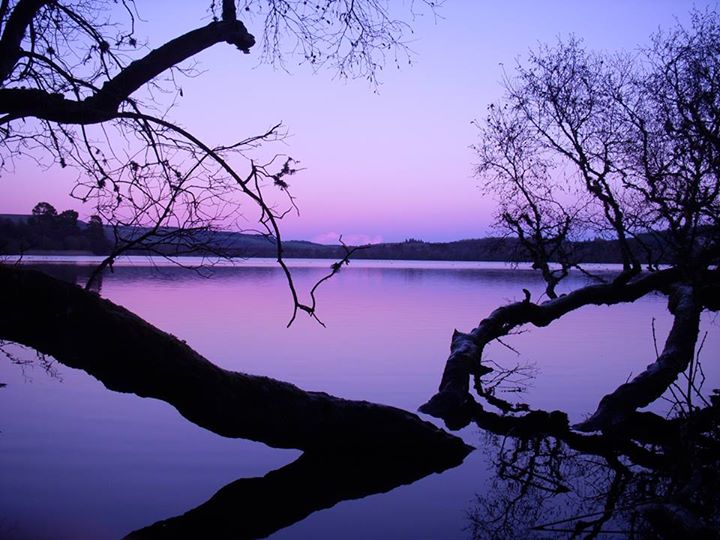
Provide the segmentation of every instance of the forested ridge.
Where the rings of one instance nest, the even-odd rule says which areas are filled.
[[[84,251],[106,256],[112,250],[114,243],[113,229],[101,223],[99,218],[92,218],[87,222],[78,219],[76,211],[68,210],[51,216],[21,215],[0,215],[0,253],[12,255],[31,254],[46,251]],[[515,237],[492,237],[465,239],[449,242],[428,242],[417,239],[368,245],[353,253],[352,259],[487,261],[530,262],[533,258]],[[223,231],[198,231],[196,236],[203,236],[199,245],[214,247],[231,257],[275,257],[276,245],[273,239],[262,235]],[[622,263],[622,256],[618,243],[612,240],[594,239],[567,243],[579,262],[592,263]],[[341,245],[328,245],[299,240],[283,241],[284,256],[290,258],[318,258],[337,259],[343,256],[344,251]],[[175,254],[183,246],[159,239],[158,251],[167,254]],[[653,261],[663,262],[663,246],[654,238]],[[631,241],[641,259],[646,245]],[[125,238],[134,236],[126,227],[120,237]],[[148,253],[143,249],[132,249],[127,252],[133,254]],[[195,251],[199,255],[211,253],[209,249]],[[135,236],[146,231],[141,228],[135,228]]]

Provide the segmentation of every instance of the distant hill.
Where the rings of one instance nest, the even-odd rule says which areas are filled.
[[[431,260],[480,261],[497,261],[528,262],[532,259],[516,238],[488,237],[480,239],[468,239],[444,243],[426,242],[414,240],[397,243],[386,243],[373,245],[354,254],[352,258],[363,259]],[[622,258],[616,241],[593,240],[574,243],[573,249],[579,262],[592,263],[621,263]]]
[[[490,237],[479,239],[469,239],[450,242],[427,242],[412,239],[402,242],[374,244],[355,252],[353,259],[408,260],[503,261],[529,262],[530,258],[516,239]],[[0,253],[10,254],[31,253],[46,251],[72,251],[85,250],[98,254],[108,254],[112,246],[112,230],[103,225],[103,239],[98,239],[96,229],[92,237],[93,226],[78,220],[75,229],[65,229],[65,236],[58,236],[62,231],[55,226],[49,233],[47,225],[43,228],[34,216],[11,214],[0,214]],[[202,231],[194,234],[190,243],[186,237],[167,241],[166,237],[172,237],[173,229],[162,229],[158,236],[149,239],[154,245],[155,252],[171,255],[221,253],[228,256],[254,258],[275,258],[276,246],[273,238],[261,235],[222,231]],[[307,241],[291,240],[283,243],[284,258],[299,258],[341,259],[345,252],[340,245],[325,245]],[[575,243],[574,248],[581,262],[614,263],[622,262],[616,241],[593,240]],[[123,238],[135,238],[146,233],[148,229],[138,228],[126,228],[121,231]],[[146,249],[132,249],[127,254],[139,254],[148,253]],[[189,250],[188,245],[204,247]]]

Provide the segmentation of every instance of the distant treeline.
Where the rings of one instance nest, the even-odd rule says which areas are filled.
[[[0,217],[0,253],[11,254],[21,254],[31,251],[81,251],[102,254],[108,253],[113,246],[106,236],[102,222],[98,216],[92,216],[87,223],[78,220],[78,213],[73,210],[66,210],[60,213],[49,203],[41,202],[34,207],[30,216],[8,216]]]
[[[531,262],[530,255],[517,239],[511,238],[489,237],[490,238],[461,240],[445,243],[424,242],[417,240],[411,240],[400,243],[387,243],[372,245],[353,254],[354,259],[424,260],[484,261]],[[570,243],[567,250],[572,252],[575,261],[585,263],[622,263],[621,251],[616,241],[596,239],[587,241]],[[630,241],[640,260],[645,260],[644,253],[649,243],[645,243],[645,247],[641,248],[638,242]],[[666,262],[657,246],[652,250],[654,262]],[[336,249],[333,256],[337,257],[341,251]]]
[[[30,216],[0,216],[0,253],[13,254],[41,251],[83,251],[107,255],[113,247],[108,229],[96,215],[86,223],[79,221],[76,211],[69,210],[59,213],[48,203],[38,203]],[[519,262],[530,261],[530,257],[517,239],[492,237],[480,239],[472,239],[443,243],[409,239],[403,242],[375,244],[355,252],[352,259],[490,261],[504,261]],[[276,247],[273,239],[261,235],[219,231],[215,232],[199,231],[191,241],[184,235],[181,240],[163,242],[150,236],[147,243],[152,245],[153,253],[171,255],[188,254],[187,244],[195,246],[189,253],[196,255],[223,253],[228,256],[243,257],[276,257]],[[578,262],[593,263],[621,263],[621,253],[615,241],[597,239],[583,242],[575,242],[570,245],[574,257]],[[303,241],[286,241],[283,245],[285,258],[298,258],[341,259],[345,253],[341,246],[326,245]],[[656,238],[648,237],[642,248],[637,241],[631,241],[641,261],[647,259],[643,252],[651,244],[654,262],[665,262]],[[122,237],[132,238],[145,233],[143,229],[120,230]],[[142,249],[131,249],[127,254],[148,253]]]

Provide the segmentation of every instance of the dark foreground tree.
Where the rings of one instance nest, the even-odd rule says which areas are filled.
[[[274,195],[266,199],[266,187],[285,195],[288,208],[294,207],[286,179],[294,172],[290,158],[264,164],[247,157],[255,146],[282,136],[278,125],[259,135],[212,146],[169,119],[170,104],[158,101],[155,96],[182,94],[177,81],[188,69],[186,62],[214,44],[229,44],[249,55],[257,42],[237,13],[247,16],[263,36],[262,56],[275,63],[286,50],[301,51],[302,59],[314,66],[329,65],[344,75],[373,77],[384,55],[404,54],[405,24],[392,18],[384,1],[332,1],[323,3],[227,0],[199,5],[199,15],[210,13],[211,22],[182,33],[153,49],[137,40],[135,26],[140,20],[135,2],[87,2],[83,0],[19,0],[0,2],[0,126],[3,170],[12,170],[13,162],[26,157],[47,165],[76,168],[80,173],[72,195],[91,206],[104,222],[114,226],[117,247],[101,266],[100,271],[126,249],[170,241],[192,253],[202,233],[238,215],[241,198],[255,203],[261,225],[277,244],[277,259],[287,276],[296,309],[314,315],[314,299],[307,306],[299,300],[283,258],[279,221],[285,212]],[[461,441],[403,410],[303,391],[287,383],[219,369],[176,338],[95,294],[17,265],[0,267],[3,313],[0,317],[0,339],[25,344],[69,366],[85,370],[112,389],[167,401],[193,422],[223,436],[248,438],[281,448],[297,448],[318,454],[385,455],[404,460],[409,453],[426,456],[425,473],[458,464],[469,450]],[[38,205],[35,219],[77,220],[77,214],[54,216],[49,205]]]
[[[481,135],[477,149],[479,175],[488,191],[499,194],[498,226],[519,239],[546,282],[545,293],[536,300],[525,290],[525,300],[497,308],[472,331],[455,333],[438,393],[419,410],[444,419],[449,427],[461,427],[472,421],[506,434],[551,436],[581,444],[601,444],[603,455],[632,457],[636,464],[672,456],[671,447],[683,436],[677,425],[653,413],[637,411],[667,394],[680,376],[687,377],[689,394],[699,394],[678,410],[687,422],[704,410],[715,416],[718,408],[696,389],[693,371],[702,312],[720,310],[720,36],[720,17],[716,11],[693,12],[691,26],[658,33],[640,55],[622,56],[588,53],[577,39],[541,48],[505,80],[505,101],[490,106],[486,120],[478,123]],[[651,294],[664,294],[674,322],[661,350],[644,370],[603,397],[593,415],[571,428],[566,413],[531,411],[527,405],[507,402],[493,391],[498,375],[483,355],[488,345],[528,325],[542,328],[587,306],[629,303]],[[578,263],[571,240],[594,237],[613,240],[622,254],[623,269],[611,278],[595,275]],[[582,288],[562,290],[564,278],[574,269],[585,273],[589,283]],[[500,413],[487,412],[470,392],[471,380],[478,397]],[[591,349],[579,362],[593,362]],[[630,370],[646,364],[648,359],[640,359]],[[582,437],[594,431],[601,435]]]

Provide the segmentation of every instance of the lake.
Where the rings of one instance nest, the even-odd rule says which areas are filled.
[[[288,329],[292,298],[279,268],[264,261],[245,261],[237,266],[214,267],[209,278],[174,266],[150,266],[141,258],[117,266],[102,282],[101,294],[180,338],[222,368],[283,379],[306,389],[397,406],[414,411],[437,390],[454,328],[467,332],[496,307],[521,298],[525,287],[538,299],[544,287],[537,273],[500,264],[356,261],[320,288],[318,315],[325,327],[303,315]],[[109,391],[88,374],[53,363],[46,367],[32,352],[7,343],[2,348],[15,359],[0,362],[0,423],[0,538],[55,539],[115,539],[166,518],[182,514],[210,499],[220,488],[238,479],[261,476],[294,461],[301,452],[273,449],[254,442],[226,439],[188,423],[167,403]],[[546,410],[563,409],[576,422],[593,412],[601,397],[654,360],[653,325],[661,348],[671,322],[662,296],[649,296],[629,305],[584,308],[543,329],[530,329],[505,340],[512,349],[496,344],[486,354],[497,363],[533,365],[535,375],[525,392],[504,395]],[[459,467],[380,494],[343,502],[271,535],[277,539],[435,538],[466,539],[472,536],[472,516],[479,496],[497,488],[494,462],[498,443],[472,425],[458,433],[476,449]],[[328,270],[329,261],[291,261],[298,289],[304,292]],[[72,265],[43,260],[49,271],[70,280],[89,275],[88,259]],[[716,319],[705,316],[702,329],[709,332],[700,359],[715,357],[720,349]],[[720,370],[708,361],[704,367],[707,389],[720,387]],[[560,290],[578,287],[587,281],[580,274],[571,276]]]

